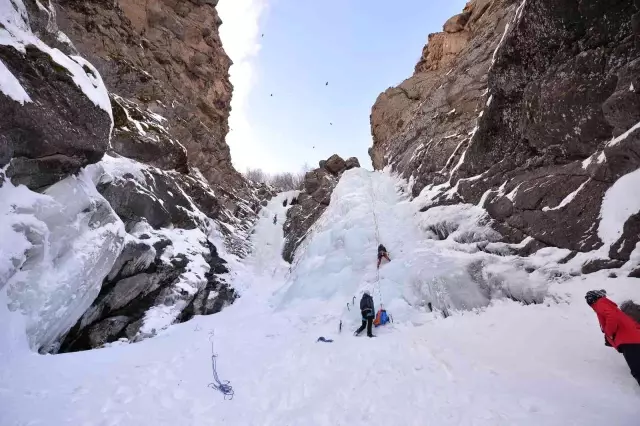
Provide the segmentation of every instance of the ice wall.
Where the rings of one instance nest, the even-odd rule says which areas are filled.
[[[90,305],[98,294],[103,280],[122,250],[125,235],[124,226],[110,206],[97,191],[89,173],[85,171],[78,176],[71,176],[47,189],[43,194],[34,193],[23,186],[17,187],[6,181],[0,189],[0,208],[2,237],[0,241],[0,252],[2,259],[0,266],[0,291],[5,285],[10,310],[22,312],[25,316],[29,344],[33,350],[47,351],[78,319]]]

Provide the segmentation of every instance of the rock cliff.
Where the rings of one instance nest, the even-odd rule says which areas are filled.
[[[232,166],[229,149],[225,142],[228,126],[232,88],[228,73],[231,62],[223,49],[218,30],[222,22],[215,8],[217,1],[205,0],[121,0],[110,2],[99,0],[56,0],[58,23],[80,52],[98,69],[110,92],[139,104],[139,108],[165,117],[169,135],[185,147],[190,164],[200,169],[209,182],[236,187],[242,186],[242,179]],[[118,151],[122,145],[116,143],[113,148]],[[124,150],[121,154],[126,155],[130,151]]]
[[[195,315],[216,313],[236,299],[235,291],[226,281],[226,258],[245,255],[250,248],[248,234],[263,201],[274,195],[270,188],[247,183],[232,167],[225,138],[231,89],[228,79],[229,60],[222,49],[217,31],[220,24],[213,2],[136,2],[60,1],[57,9],[52,2],[16,0],[0,2],[0,113],[0,209],[3,240],[13,242],[0,263],[0,290],[6,286],[12,309],[25,313],[30,343],[34,350],[52,352],[90,349],[118,340],[132,342],[146,338],[175,322],[185,321]]]
[[[597,251],[602,258],[585,266],[584,273],[625,263],[640,239],[637,207],[631,206],[618,229],[608,233],[601,219],[612,189],[616,181],[640,168],[640,5],[632,0],[579,2],[560,0],[478,0],[470,2],[462,13],[448,20],[442,33],[432,34],[412,77],[381,94],[372,109],[371,122],[374,145],[369,151],[376,169],[389,167],[410,181],[413,195],[424,201],[424,211],[436,206],[463,203],[479,205],[489,213],[492,225],[505,243],[525,243],[519,253],[526,254],[547,246],[566,249],[576,253]]]

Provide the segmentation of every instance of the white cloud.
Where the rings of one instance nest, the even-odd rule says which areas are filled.
[[[247,166],[255,167],[261,165],[266,168],[264,162],[268,157],[266,150],[258,143],[247,117],[247,100],[256,81],[254,65],[257,56],[261,48],[260,18],[266,9],[268,0],[220,0],[217,9],[224,23],[220,28],[220,34],[225,50],[234,63],[230,71],[231,81],[234,87],[231,116],[229,122],[231,130],[227,138],[227,142],[230,147],[233,162],[237,169],[243,171]]]

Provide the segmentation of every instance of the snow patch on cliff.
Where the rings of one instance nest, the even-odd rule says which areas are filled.
[[[640,170],[637,170],[624,176],[614,183],[606,192],[602,204],[600,214],[600,223],[598,229],[598,235],[605,245],[605,247],[609,247],[619,239],[623,232],[624,225],[630,216],[640,212],[640,183]]]
[[[113,121],[111,105],[108,93],[100,75],[94,66],[84,59],[78,56],[68,56],[59,50],[50,47],[37,38],[31,31],[28,21],[26,7],[21,0],[3,0],[0,4],[0,39],[0,45],[10,46],[25,55],[27,46],[33,46],[50,56],[52,60],[67,70],[71,76],[74,82],[95,105],[105,111],[111,118],[112,127]],[[0,81],[4,81],[0,86],[0,90],[6,93],[11,93],[19,95],[17,101],[23,103],[25,99],[23,94],[15,87],[16,78],[12,75],[13,79],[4,79],[1,65],[0,67]],[[13,89],[5,92],[5,86]]]
[[[32,102],[30,97],[15,76],[7,68],[1,60],[0,63],[0,91],[23,106],[25,102]]]

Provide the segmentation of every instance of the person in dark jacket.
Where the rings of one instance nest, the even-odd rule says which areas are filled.
[[[374,337],[372,333],[372,329],[373,321],[375,317],[375,312],[373,299],[368,291],[365,291],[362,297],[360,302],[360,306],[362,317],[362,323],[361,327],[356,330],[355,335],[357,336],[367,327],[367,337]]]
[[[377,268],[379,268],[382,260],[384,258],[388,261],[390,262],[390,259],[387,250],[384,246],[385,245],[380,244],[378,247],[378,253],[377,257],[378,261],[377,264]]]
[[[586,293],[585,298],[590,307],[596,312],[601,329],[605,336],[605,345],[613,347],[622,353],[631,371],[632,376],[637,380],[640,386],[640,325],[619,309],[615,303],[606,297],[606,290],[593,290]]]

